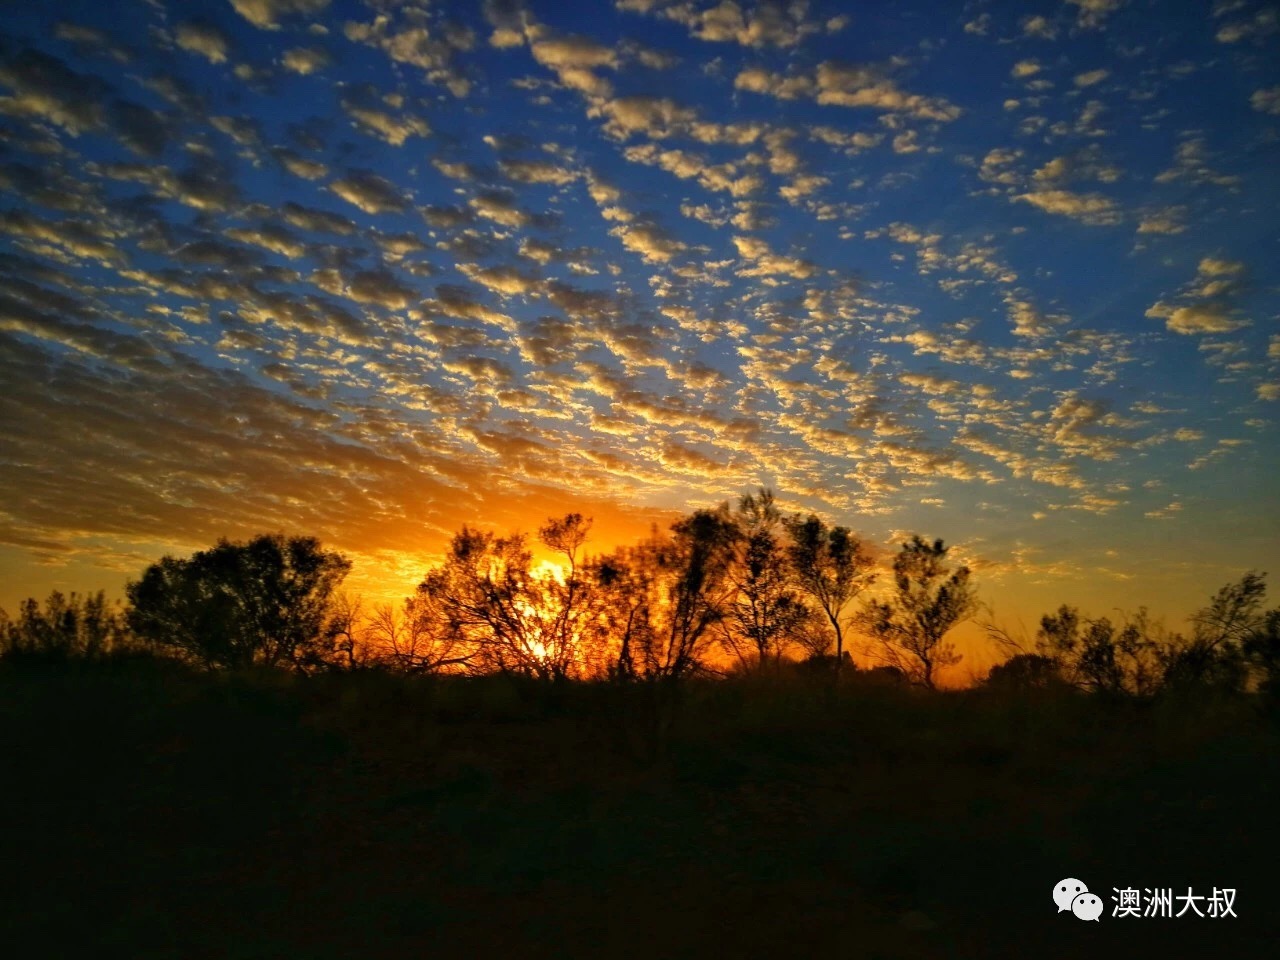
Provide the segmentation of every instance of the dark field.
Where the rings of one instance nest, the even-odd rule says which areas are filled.
[[[916,957],[1275,956],[1280,720],[1249,699],[1110,703],[1078,694],[919,693],[850,677],[836,690],[826,676],[739,680],[660,689],[358,674],[316,677],[200,675],[142,658],[64,665],[0,664],[2,744],[0,835],[5,865],[0,907],[8,956],[174,958],[361,957]],[[1112,887],[1236,888],[1235,918],[1113,918]],[[1083,879],[1107,906],[1097,924],[1056,913],[1050,890],[1064,877]]]

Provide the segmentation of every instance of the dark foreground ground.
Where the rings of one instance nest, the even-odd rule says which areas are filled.
[[[436,682],[372,675],[310,679],[193,676],[143,661],[55,668],[0,664],[0,951],[12,957],[252,958],[513,957],[1273,957],[1280,924],[1280,721],[1249,702],[1108,705],[1089,698],[963,694],[928,696],[853,680],[834,692],[822,679],[725,683],[688,688],[675,705],[605,687],[549,691],[504,680]],[[1236,888],[1235,918],[1113,918],[1112,887]],[[1065,876],[1083,880],[1108,906],[1097,924],[1056,912],[1050,891]]]

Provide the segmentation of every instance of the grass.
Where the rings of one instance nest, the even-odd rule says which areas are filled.
[[[511,678],[416,678],[373,673],[313,677],[192,674],[159,661],[0,666],[1,832],[7,866],[0,904],[13,943],[32,943],[43,956],[218,957],[621,957],[783,956],[922,957],[985,956],[1271,956],[1276,930],[1280,723],[1251,701],[1114,703],[1068,694],[923,693],[851,678],[837,690],[820,677],[753,678],[687,685],[675,691],[583,685],[552,688]],[[1112,919],[1111,887],[1235,887],[1237,919]],[[1083,878],[1109,907],[1099,924],[1056,915],[1049,891],[1065,876]]]

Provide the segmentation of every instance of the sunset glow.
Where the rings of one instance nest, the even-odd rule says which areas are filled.
[[[314,535],[354,560],[348,587],[378,601],[404,598],[462,524],[507,533],[574,510],[594,519],[588,553],[635,541],[687,511],[767,486],[786,510],[814,511],[889,550],[912,532],[946,539],[1002,622],[1027,625],[1064,600],[1102,612],[1146,605],[1175,622],[1248,568],[1280,573],[1276,411],[1280,398],[1280,30],[1274,6],[1254,0],[1149,4],[1135,0],[952,4],[629,0],[572,3],[247,0],[196,2],[9,4],[0,49],[0,607],[53,590],[119,589],[158,556],[270,530]],[[976,631],[963,640],[967,666],[985,662]],[[537,573],[564,581],[564,567],[537,553]]]

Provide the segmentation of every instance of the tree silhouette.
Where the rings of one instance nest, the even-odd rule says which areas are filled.
[[[404,601],[402,611],[390,604],[381,604],[375,607],[363,627],[369,644],[381,662],[410,673],[434,673],[462,669],[470,666],[476,658],[476,648],[457,630],[451,629],[436,617],[430,603],[417,593]]]
[[[532,558],[522,534],[502,538],[464,526],[452,539],[444,562],[428,572],[417,589],[415,614],[431,629],[455,642],[474,647],[477,662],[494,671],[512,671],[548,677],[553,671],[553,666],[544,662],[543,652],[531,613],[540,598],[536,595],[530,567]]]
[[[653,614],[658,601],[657,562],[659,536],[655,528],[646,542],[633,546],[620,548],[607,555],[594,558],[587,563],[587,575],[594,585],[597,604],[590,626],[595,645],[603,650],[616,646],[616,652],[605,668],[605,674],[620,681],[642,677],[647,661],[646,652],[657,648],[657,625]]]
[[[1244,640],[1244,650],[1251,668],[1258,680],[1260,692],[1275,701],[1280,701],[1280,607],[1263,614],[1255,630]]]
[[[804,517],[797,515],[785,521],[791,540],[788,550],[791,571],[801,589],[817,604],[829,623],[835,640],[837,671],[844,664],[845,609],[874,579],[870,557],[860,540],[847,528],[840,526],[829,527],[815,515]]]
[[[744,664],[753,661],[761,666],[777,665],[788,647],[795,642],[810,614],[788,564],[782,537],[782,518],[770,491],[762,490],[757,495],[743,495],[734,516],[735,534],[729,577],[735,591],[724,622],[723,643]]]
[[[20,606],[17,620],[12,620],[0,609],[0,657],[40,657],[54,659],[91,658],[112,652],[128,645],[130,639],[124,617],[118,608],[107,602],[103,591],[83,597],[73,592],[68,596],[53,590],[42,607],[33,597],[26,600]]]
[[[943,638],[951,628],[971,615],[978,608],[968,568],[963,566],[951,570],[946,561],[948,550],[940,539],[930,544],[917,535],[903,545],[893,564],[894,590],[887,601],[869,601],[860,619],[879,645],[875,655],[886,664],[900,668],[913,682],[933,689],[937,669],[961,662],[961,655]]]
[[[367,641],[365,626],[366,619],[362,598],[342,591],[332,597],[324,632],[330,648],[333,664],[349,670],[354,670],[370,666],[375,656]]]
[[[1076,608],[1063,604],[1055,614],[1042,617],[1037,636],[1036,652],[1057,662],[1062,679],[1084,689],[1111,695],[1148,693],[1153,691],[1159,680],[1159,644],[1150,636],[1152,629],[1144,609],[1117,629],[1110,619],[1082,617]]]
[[[698,510],[673,524],[668,534],[660,535],[655,529],[649,538],[632,547],[621,549],[590,563],[591,575],[600,590],[596,628],[616,637],[618,653],[609,673],[620,678],[675,679],[703,669],[708,648],[713,640],[712,629],[726,618],[734,587],[728,576],[738,532],[726,503],[713,510]]]
[[[539,605],[545,613],[542,623],[542,645],[547,650],[556,652],[558,659],[567,665],[560,675],[568,675],[568,664],[575,661],[581,670],[589,672],[595,649],[587,649],[593,636],[589,629],[594,599],[591,580],[583,576],[579,553],[588,539],[593,520],[578,513],[570,513],[560,518],[548,520],[538,531],[540,541],[564,559],[563,576],[551,575],[541,578],[542,597]]]
[[[659,548],[655,559],[657,568],[662,572],[664,626],[656,635],[657,644],[643,651],[647,673],[673,679],[686,675],[702,664],[710,628],[724,617],[731,587],[727,577],[736,530],[725,504],[714,510],[700,510],[672,525],[672,537]]]
[[[1210,603],[1191,616],[1193,631],[1189,639],[1178,638],[1162,655],[1165,684],[1173,686],[1213,686],[1228,690],[1242,689],[1248,680],[1250,650],[1257,648],[1256,636],[1265,628],[1266,616],[1262,608],[1266,597],[1265,575],[1249,571],[1237,582],[1225,585],[1211,598]]]
[[[993,667],[984,681],[984,685],[997,689],[1010,690],[1026,690],[1051,688],[1055,686],[1064,687],[1065,683],[1060,674],[1058,661],[1052,657],[1034,653],[1018,653],[1006,661]]]
[[[517,672],[545,679],[562,679],[583,671],[583,643],[590,626],[590,582],[580,575],[578,553],[585,541],[592,522],[575,513],[547,522],[538,532],[543,543],[564,555],[569,565],[563,579],[553,574],[537,575],[532,570],[532,556],[523,533],[501,538],[465,527],[453,538],[444,562],[427,573],[410,602],[410,616],[419,637],[430,637],[436,649],[449,648],[448,661],[461,661],[489,670]]]
[[[210,667],[242,667],[257,663],[272,666],[287,663],[301,669],[327,660],[324,638],[332,594],[350,570],[350,562],[337,552],[323,550],[317,538],[264,535],[242,544],[221,539],[215,547],[182,560],[167,556],[146,570],[141,579],[127,584],[129,602],[128,624],[138,636],[163,647],[171,647]]]

